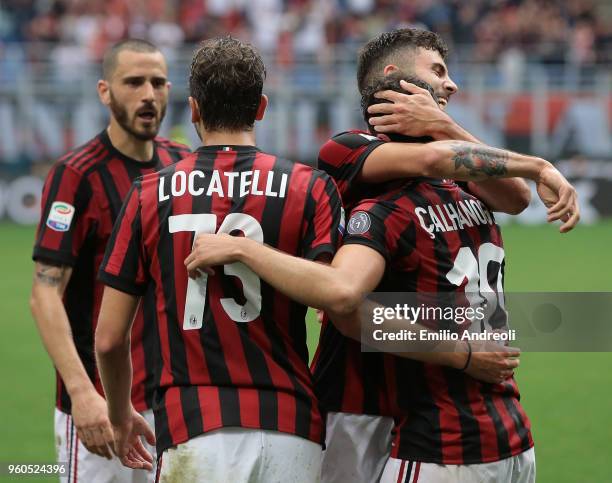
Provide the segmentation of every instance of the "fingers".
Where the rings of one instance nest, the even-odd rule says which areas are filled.
[[[521,352],[520,348],[512,347],[506,347],[505,350],[506,348],[504,355],[507,357],[513,357],[513,358],[521,356]]]
[[[548,217],[548,221],[553,221],[561,218],[563,214],[567,213],[571,206],[575,192],[571,186],[562,186],[559,190],[558,194],[559,198],[556,203],[547,210]]]
[[[580,215],[578,206],[576,204],[575,210],[569,217],[565,223],[560,227],[560,232],[562,233],[566,233],[573,229],[576,226],[580,219]]]
[[[143,425],[141,434],[143,435],[145,439],[150,445],[154,445],[156,444],[156,440],[154,432],[147,422],[143,420]]]
[[[406,91],[412,94],[425,94],[430,97],[430,94],[427,90],[417,86],[404,80],[400,80],[400,86]]]
[[[389,101],[395,102],[399,102],[405,99],[406,95],[407,94],[404,94],[389,90],[384,90],[386,91],[380,91],[374,94],[374,98],[375,97],[379,99],[385,99]]]
[[[374,130],[378,133],[384,134],[387,133],[396,133],[401,132],[402,126],[399,124],[391,124],[389,125],[378,125],[374,126]]]
[[[396,108],[395,104],[391,103],[378,103],[372,105],[368,107],[368,113],[373,114],[391,114],[395,112]]]
[[[373,126],[379,126],[383,125],[396,124],[397,122],[397,118],[394,114],[392,115],[388,115],[372,117],[368,120],[368,123]]]
[[[151,453],[146,449],[140,438],[137,438],[136,442],[132,447],[132,449],[141,461],[145,461],[151,463],[153,462],[153,457]]]
[[[124,466],[134,469],[143,469],[149,471],[153,470],[152,461],[152,456],[150,456],[150,460],[143,458],[134,448],[130,448],[126,455],[120,458],[121,461]]]
[[[107,441],[105,434],[101,428],[94,428],[90,429],[88,428],[77,431],[77,435],[83,444],[90,452],[110,460],[112,456],[111,448],[108,446],[113,442],[112,431],[110,437]]]

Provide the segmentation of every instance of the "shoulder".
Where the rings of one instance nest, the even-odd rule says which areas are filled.
[[[92,139],[70,150],[56,161],[53,167],[63,167],[81,176],[88,172],[92,168],[99,164],[106,156],[107,150],[103,142],[97,136]]]
[[[155,142],[158,149],[162,149],[171,152],[186,155],[192,152],[190,147],[186,145],[166,138],[160,137],[156,137]]]

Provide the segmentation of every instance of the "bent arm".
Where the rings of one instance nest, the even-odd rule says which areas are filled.
[[[340,248],[330,265],[314,262],[289,255],[247,238],[224,235],[200,234],[197,239],[193,251],[185,262],[190,273],[194,277],[197,270],[237,261],[242,262],[281,293],[302,304],[325,310],[334,324],[342,334],[361,342],[362,318],[362,304],[366,294],[373,291],[379,283],[385,271],[385,260],[377,251],[362,245],[346,245]],[[458,368],[463,367],[467,356],[465,352],[457,351],[455,342],[434,342],[427,344],[417,341],[406,341],[406,347],[400,352],[393,352],[399,356]],[[389,321],[388,327],[398,329],[408,329],[416,333],[426,327],[416,324],[406,326],[404,321]],[[388,347],[385,343],[373,341],[372,346],[384,352]],[[359,260],[359,265],[353,262]]]
[[[498,178],[522,177],[537,180],[544,168],[552,165],[544,159],[465,141],[437,141],[425,144],[407,143],[386,143],[371,152],[365,161],[361,174],[363,181],[375,183],[398,179],[422,176],[440,178],[448,178],[463,181],[479,181]]]
[[[138,298],[108,286],[105,288],[96,331],[95,344],[96,357],[100,375],[107,399],[110,422],[116,425],[129,420],[132,414],[131,398],[132,370],[130,351],[131,341],[130,337],[132,323],[138,304]]]
[[[61,376],[70,397],[74,399],[81,394],[96,392],[76,349],[67,314],[62,299],[63,294],[73,270],[67,266],[58,266],[39,261],[35,265],[35,269],[30,301],[30,307],[43,343],[55,367]]]
[[[493,211],[502,212],[514,215],[519,214],[527,208],[531,200],[531,192],[527,184],[524,179],[517,177],[512,178],[490,179],[478,181],[468,181],[468,188],[471,193],[482,201]],[[482,142],[458,124],[448,115],[446,122],[441,122],[436,124],[437,128],[433,137],[437,140],[449,140],[466,141],[484,145]]]

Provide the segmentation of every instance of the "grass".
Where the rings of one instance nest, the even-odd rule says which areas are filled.
[[[609,464],[612,394],[612,353],[525,353],[517,376],[523,395],[523,402],[533,424],[538,464],[538,481],[546,483],[607,482],[612,480]],[[0,376],[4,389],[0,404],[2,438],[0,442],[0,462],[54,461],[53,436],[54,371],[42,346],[28,308],[28,300],[32,268],[30,258],[33,228],[0,223],[1,258],[3,273],[0,279],[1,309]],[[581,227],[575,232],[562,236],[549,226],[526,227],[511,224],[503,228],[506,248],[506,291],[612,291],[609,250],[612,239],[612,222],[597,225]],[[318,326],[311,315],[309,319],[309,344],[312,352],[316,343]]]

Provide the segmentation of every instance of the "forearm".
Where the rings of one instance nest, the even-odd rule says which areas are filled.
[[[459,369],[464,367],[467,359],[467,344],[460,342],[441,340],[429,340],[420,336],[421,331],[429,331],[426,326],[416,323],[408,323],[404,320],[385,319],[383,331],[382,326],[374,325],[371,316],[375,304],[366,300],[360,308],[349,313],[328,312],[330,319],[343,335],[353,339],[373,349],[400,357],[435,364],[447,366]],[[378,329],[385,333],[399,333],[404,330],[412,334],[401,341],[390,341],[374,334]]]
[[[71,267],[54,265],[43,261],[37,261],[35,267],[30,302],[31,311],[36,323],[42,341],[56,369],[62,378],[69,395],[73,398],[78,394],[95,390],[80,358],[74,342],[70,324],[62,299],[65,288],[71,276]]]
[[[448,178],[466,181],[480,181],[490,179],[520,177],[534,180],[538,179],[540,174],[545,167],[550,166],[548,162],[540,158],[491,147],[463,141],[436,141],[428,145],[433,149],[428,159],[426,175],[441,178]]]
[[[132,367],[129,336],[123,343],[114,347],[101,350],[96,343],[96,355],[101,381],[103,385],[107,402],[110,422],[116,424],[128,420],[131,414],[131,397],[132,375]]]
[[[79,356],[74,343],[69,321],[59,294],[52,289],[46,290],[42,289],[33,297],[32,312],[35,320],[43,343],[55,367],[61,376],[68,392],[71,397],[80,391],[95,390]]]
[[[342,283],[342,274],[331,266],[291,256],[270,247],[248,239],[241,239],[236,249],[236,259],[243,263],[258,274],[260,278],[288,297],[302,304],[319,309],[328,310],[333,307],[339,308],[350,295],[344,293],[350,291],[348,287],[351,283]],[[316,283],[304,283],[309,280],[316,280]]]

